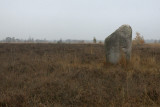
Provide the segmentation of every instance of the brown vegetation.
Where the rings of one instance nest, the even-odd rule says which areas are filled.
[[[136,32],[136,36],[133,41],[132,44],[136,45],[140,45],[145,43],[145,41],[143,37],[144,36],[141,36],[139,32]]]
[[[89,106],[93,107],[100,106],[104,107],[107,106],[118,106],[122,107],[141,106],[160,106],[160,45],[148,45],[146,44],[133,46],[132,58],[130,63],[123,61],[116,65],[106,64],[105,60],[104,51],[104,46],[100,44],[80,44],[22,44],[0,44],[0,107],[19,107],[23,106],[30,107],[42,107],[46,106],[49,107],[56,106],[54,107],[79,106],[77,107]]]

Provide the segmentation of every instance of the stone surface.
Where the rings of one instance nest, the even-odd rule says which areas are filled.
[[[119,62],[122,56],[123,55],[127,61],[130,60],[131,53],[132,41],[132,28],[128,25],[122,25],[122,26],[105,39],[105,47],[106,61],[111,63],[116,64]]]

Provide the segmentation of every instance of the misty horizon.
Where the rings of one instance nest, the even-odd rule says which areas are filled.
[[[64,40],[70,39],[75,40],[92,40],[94,36],[98,40],[103,40],[117,29],[124,24],[129,24],[132,28],[133,31],[132,36],[133,39],[138,31],[145,39],[155,39],[160,40],[160,13],[159,15],[160,7],[160,1],[156,0],[140,0],[142,1],[134,0],[122,0],[118,1],[114,0],[103,0],[99,1],[95,0],[87,0],[89,1],[81,0],[71,0],[67,1],[63,0],[14,0],[6,0],[4,1],[0,1],[0,40],[4,39],[7,37],[13,37],[21,39],[25,39],[32,38],[36,39],[57,40],[61,39]]]

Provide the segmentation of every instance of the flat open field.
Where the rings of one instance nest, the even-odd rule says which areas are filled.
[[[106,64],[105,59],[104,48],[102,44],[0,44],[0,107],[59,107],[75,106],[82,107],[96,107],[100,106],[105,107],[118,107],[127,107],[150,106],[160,106],[160,45],[156,44],[148,45],[148,44],[137,46],[133,46],[131,62],[127,63],[122,59],[117,65]]]

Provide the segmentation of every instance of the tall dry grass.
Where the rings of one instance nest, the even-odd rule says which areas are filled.
[[[0,44],[0,106],[3,107],[34,107],[32,106],[39,107],[51,107],[55,106],[56,107],[77,106],[81,107],[86,106],[120,106],[124,107],[139,106],[160,106],[160,65],[160,48],[157,44],[156,46],[147,44],[141,45],[137,45],[133,46],[131,61],[127,63],[123,58],[120,63],[116,65],[108,64],[105,61],[104,46],[99,44],[75,44],[77,45],[71,44]]]

